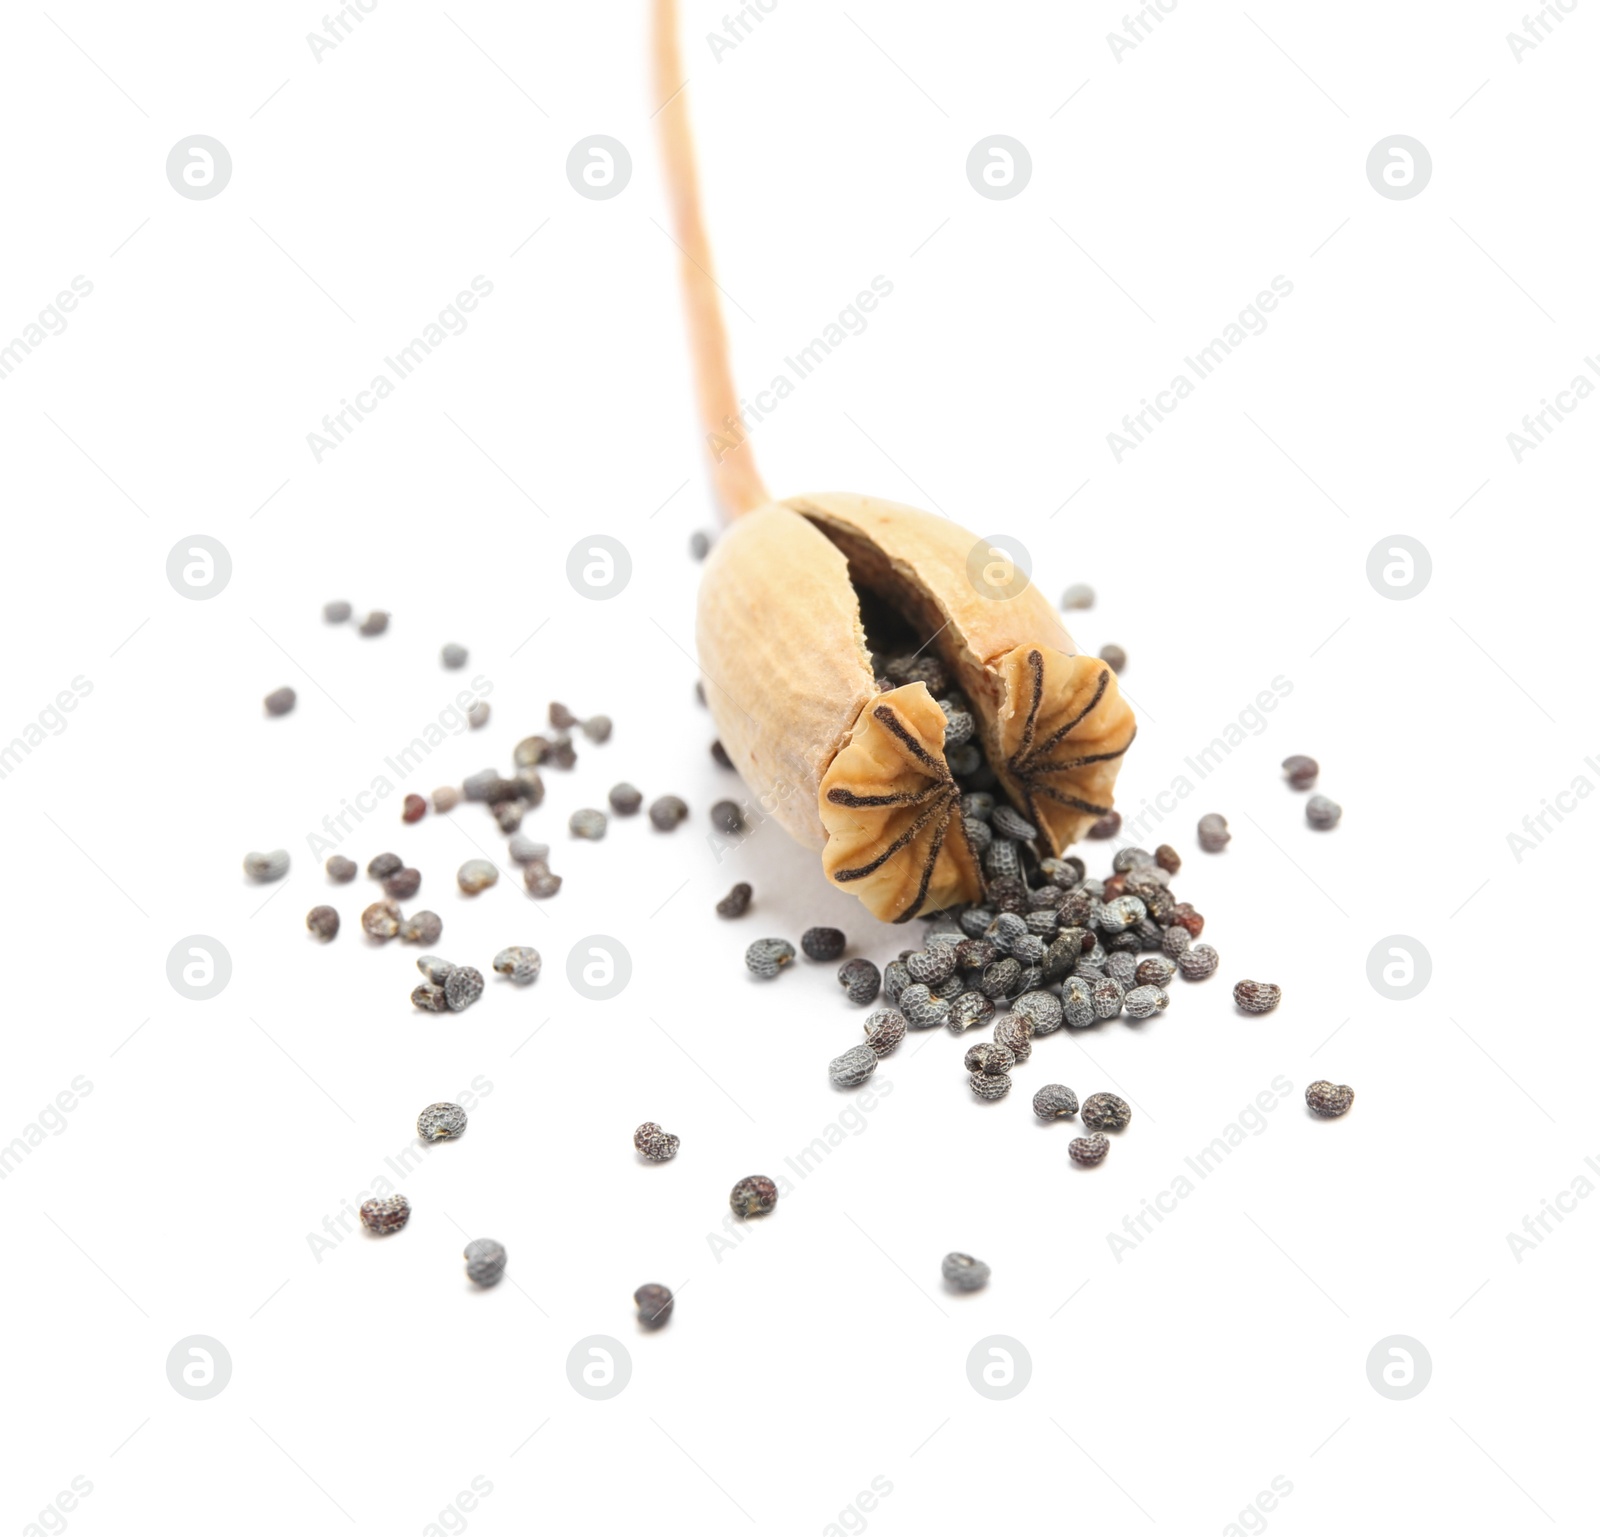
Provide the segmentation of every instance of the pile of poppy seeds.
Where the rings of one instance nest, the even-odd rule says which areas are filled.
[[[1051,855],[1039,829],[998,796],[999,781],[974,733],[972,712],[936,657],[913,654],[874,658],[880,689],[921,680],[946,714],[946,761],[961,790],[960,815],[983,872],[983,900],[920,916],[928,925],[921,948],[903,950],[883,967],[860,955],[842,961],[836,977],[851,1004],[875,1007],[863,1020],[863,1040],[829,1062],[828,1077],[838,1089],[856,1089],[913,1031],[986,1032],[961,1059],[973,1097],[992,1104],[1010,1094],[1013,1072],[1030,1061],[1035,1040],[1059,1031],[1093,1029],[1117,1018],[1145,1022],[1169,1008],[1172,979],[1202,984],[1220,968],[1219,952],[1200,940],[1207,920],[1171,889],[1183,861],[1173,846],[1118,848],[1106,877],[1091,877],[1082,858]],[[599,745],[612,736],[609,716],[580,718],[558,702],[548,712],[552,734],[527,736],[515,746],[510,775],[486,768],[454,786],[403,798],[403,822],[451,811],[464,800],[483,804],[503,835],[531,897],[546,900],[560,891],[563,879],[549,868],[549,848],[521,834],[522,819],[545,798],[541,768],[572,769],[578,759],[572,731]],[[1069,1086],[1049,1082],[1033,1093],[1031,1112],[1043,1124],[1080,1118],[1087,1133],[1068,1142],[1068,1158],[1081,1169],[1100,1165],[1134,1113],[1125,1098],[1101,1090],[1081,1102]],[[385,893],[360,914],[367,936],[431,946],[442,936],[442,919],[428,909],[406,916],[399,905],[419,891],[422,874],[387,851],[369,860],[366,873]],[[410,994],[414,1009],[429,1013],[461,1012],[484,994],[483,973],[429,953],[416,961],[424,980]],[[745,951],[745,965],[759,979],[775,979],[802,954],[815,963],[839,962],[849,945],[842,930],[815,926],[795,945],[785,938],[757,938]],[[777,1206],[778,1187],[767,1175],[751,1175],[733,1185],[728,1204],[739,1218],[766,1216]],[[412,1212],[406,1196],[396,1193],[362,1202],[359,1219],[374,1235],[400,1232]],[[417,1138],[426,1143],[456,1139],[466,1130],[467,1114],[458,1104],[428,1105],[417,1119]],[[494,1286],[503,1276],[507,1251],[494,1239],[473,1239],[464,1252],[468,1277],[480,1286]],[[520,987],[537,981],[542,959],[532,946],[510,945],[493,957],[492,970]],[[954,1251],[942,1260],[941,1276],[952,1291],[973,1292],[988,1283],[990,1266]],[[1320,1080],[1305,1089],[1307,1108],[1322,1119],[1343,1116],[1354,1102],[1352,1088]],[[641,1327],[657,1329],[670,1319],[674,1300],[669,1288],[651,1282],[633,1294]],[[643,1162],[670,1162],[681,1138],[647,1121],[634,1131],[635,1154]],[[1233,986],[1234,1003],[1244,1015],[1268,1014],[1283,997],[1278,985],[1246,979]],[[471,859],[456,872],[460,891],[472,896],[498,883],[500,869],[488,859]],[[654,799],[646,813],[656,831],[671,832],[690,815],[679,796]],[[1199,819],[1196,837],[1203,852],[1222,853],[1231,838],[1225,817],[1212,812]],[[243,867],[252,880],[272,882],[288,873],[289,854],[247,854]],[[567,827],[574,838],[604,839],[609,813],[587,807],[571,814]],[[624,781],[607,794],[610,816],[633,817],[645,806],[642,792]],[[1318,779],[1317,761],[1297,754],[1281,765],[1290,788],[1306,791]],[[1321,832],[1337,826],[1342,808],[1322,795],[1307,799],[1306,822]],[[753,888],[740,881],[715,906],[721,919],[742,919],[751,908]],[[744,812],[736,802],[723,799],[710,808],[711,824],[721,834],[744,830]],[[330,942],[341,927],[337,910],[321,904],[306,914],[308,931]],[[330,881],[346,885],[359,874],[356,862],[336,853],[325,864]],[[294,708],[294,691],[284,688],[265,696],[266,714],[279,717]],[[1122,820],[1113,810],[1088,828],[1090,840],[1116,837]],[[452,643],[440,651],[444,667],[465,665],[466,649]],[[382,634],[389,616],[376,612],[360,627],[363,635]],[[1122,648],[1107,646],[1101,656],[1119,673],[1127,663]],[[328,623],[347,622],[351,605],[338,603],[324,609]],[[1063,606],[1088,607],[1093,591],[1074,587]],[[716,741],[711,754],[721,766],[733,767]]]

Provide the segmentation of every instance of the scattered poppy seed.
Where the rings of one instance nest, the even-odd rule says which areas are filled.
[[[1262,983],[1247,979],[1236,984],[1233,991],[1234,1000],[1239,1009],[1249,1014],[1263,1014],[1275,1008],[1281,1000],[1282,990],[1276,984]]]
[[[455,968],[454,963],[435,955],[430,954],[419,957],[416,962],[417,968],[428,981],[441,986],[448,976]]]
[[[605,813],[591,808],[585,808],[572,813],[568,821],[569,830],[573,836],[591,841],[597,841],[604,838],[608,824]]]
[[[513,862],[522,865],[548,861],[549,853],[549,846],[538,843],[519,833],[512,836],[508,841],[507,852]]]
[[[1200,818],[1197,828],[1199,844],[1204,851],[1213,853],[1222,851],[1231,839],[1231,834],[1228,830],[1226,818],[1216,813],[1209,813]]]
[[[513,983],[523,986],[533,983],[539,976],[542,963],[540,954],[534,947],[518,945],[504,948],[495,955],[491,968],[498,974],[509,977]]]
[[[467,1008],[481,996],[485,985],[483,975],[473,967],[457,967],[450,972],[444,985],[446,1000],[450,1010],[458,1012]]]
[[[587,740],[596,744],[603,744],[609,740],[613,730],[612,718],[604,714],[597,714],[586,719],[581,725],[581,731]]]
[[[399,856],[393,853],[385,852],[373,857],[369,862],[367,868],[367,876],[381,881],[399,871],[403,866],[403,862]]]
[[[1095,1166],[1103,1162],[1108,1154],[1110,1143],[1104,1135],[1097,1133],[1090,1136],[1075,1138],[1069,1143],[1068,1149],[1069,1155],[1073,1162],[1085,1167]]]
[[[654,827],[660,831],[673,831],[688,815],[688,807],[682,799],[671,794],[656,799],[649,808],[649,817]]]
[[[1040,1088],[1034,1095],[1032,1104],[1035,1116],[1045,1121],[1071,1118],[1078,1113],[1079,1103],[1075,1092],[1065,1085],[1049,1084]]]
[[[1134,980],[1136,986],[1151,986],[1164,987],[1178,969],[1178,965],[1164,955],[1150,956],[1139,962],[1136,968]]]
[[[828,1070],[830,1079],[836,1087],[851,1088],[859,1086],[875,1071],[879,1058],[870,1044],[863,1043],[852,1047],[830,1062]]]
[[[1161,844],[1156,848],[1154,856],[1157,866],[1169,874],[1177,874],[1181,868],[1181,855],[1169,844]]]
[[[283,686],[266,695],[263,702],[267,713],[272,716],[281,716],[291,711],[296,703],[296,692],[291,688]]]
[[[725,918],[737,918],[743,916],[750,906],[752,895],[752,887],[747,883],[741,882],[735,884],[726,896],[716,904],[716,913]]]
[[[1175,924],[1162,932],[1162,951],[1168,958],[1179,960],[1190,947],[1192,940],[1189,930],[1181,925]]]
[[[246,855],[243,862],[244,871],[250,879],[263,883],[275,881],[283,877],[290,867],[290,857],[287,851],[279,849],[269,853],[251,852]]]
[[[1308,823],[1314,828],[1320,830],[1327,830],[1336,826],[1342,815],[1342,806],[1325,796],[1318,794],[1310,797],[1306,804],[1306,815]]]
[[[1298,790],[1307,789],[1315,782],[1319,772],[1318,761],[1309,756],[1296,754],[1284,759],[1281,766],[1286,779],[1292,788]]]
[[[851,1003],[860,1006],[871,1003],[878,995],[881,983],[879,968],[867,958],[857,957],[844,962],[837,974],[837,978]]]
[[[1178,969],[1186,981],[1201,981],[1207,979],[1217,970],[1220,960],[1218,952],[1210,944],[1198,944],[1176,957]]]
[[[428,1012],[446,1012],[448,1005],[443,987],[432,983],[424,983],[419,985],[411,992],[411,1002],[415,1008]]]
[[[654,1162],[665,1162],[675,1156],[681,1144],[680,1137],[666,1132],[657,1123],[647,1122],[641,1124],[635,1131],[633,1140],[636,1151],[648,1160]]]
[[[1126,667],[1127,661],[1127,653],[1123,647],[1114,643],[1105,645],[1099,653],[1100,659],[1107,663],[1113,672],[1120,675]]]
[[[711,756],[721,767],[731,770],[734,766],[720,739],[714,739],[711,744],[710,749]]]
[[[391,899],[383,899],[368,906],[361,915],[361,924],[364,931],[370,936],[383,941],[391,939],[398,933],[402,915],[398,904]]]
[[[386,895],[400,901],[408,900],[420,887],[422,877],[420,871],[412,867],[404,867],[385,878],[383,888]]]
[[[402,811],[402,820],[406,823],[414,823],[420,820],[426,813],[428,809],[428,801],[422,796],[415,793],[409,793],[404,797]]]
[[[580,719],[563,703],[552,701],[548,708],[548,716],[549,724],[559,731],[567,731],[580,724]]]
[[[905,1019],[896,1009],[877,1010],[866,1018],[864,1027],[867,1043],[880,1059],[889,1054],[903,1041],[907,1028]]]
[[[442,921],[437,914],[429,910],[422,910],[405,918],[400,926],[399,937],[405,942],[428,944],[436,943],[442,933]]]
[[[492,886],[499,880],[499,870],[492,862],[482,859],[473,859],[462,864],[457,873],[458,886],[465,894],[474,895]]]
[[[323,610],[324,621],[330,624],[339,624],[348,622],[352,615],[352,606],[348,601],[336,600],[325,603]]]
[[[663,1285],[652,1283],[640,1287],[633,1294],[638,1322],[647,1329],[659,1329],[669,1321],[673,1310],[674,1299],[670,1289]]]
[[[358,872],[358,867],[355,862],[342,855],[333,855],[326,861],[325,868],[326,873],[331,880],[339,884],[344,884],[353,879]]]
[[[466,717],[469,726],[473,729],[480,729],[488,723],[491,713],[489,704],[485,701],[479,700],[468,709]]]
[[[795,956],[794,947],[786,940],[779,938],[765,938],[752,942],[745,954],[745,963],[748,969],[757,976],[769,980],[775,977],[783,967],[791,963]]]
[[[339,915],[335,909],[329,906],[319,905],[309,910],[306,920],[308,930],[320,940],[329,941],[337,935],[340,923]]]
[[[425,1107],[419,1115],[416,1124],[417,1136],[425,1143],[429,1142],[455,1139],[463,1133],[467,1125],[467,1114],[459,1105],[449,1102],[436,1102]]]
[[[1016,1064],[1015,1055],[1004,1045],[991,1041],[976,1043],[968,1049],[962,1062],[969,1073],[981,1073],[994,1074],[1009,1073]]]
[[[1092,839],[1102,840],[1111,838],[1120,830],[1122,823],[1121,815],[1114,810],[1102,816],[1087,829],[1086,836]]]
[[[403,1194],[396,1193],[385,1197],[374,1197],[362,1202],[359,1211],[360,1219],[364,1227],[376,1234],[385,1235],[397,1232],[405,1226],[411,1213],[410,1203]]]
[[[365,637],[373,637],[383,634],[387,629],[390,617],[386,611],[374,610],[365,617],[359,627],[359,633]]]
[[[1116,1095],[1106,1092],[1091,1094],[1083,1103],[1081,1113],[1084,1124],[1096,1131],[1120,1130],[1126,1127],[1131,1119],[1132,1110],[1127,1101]]]
[[[801,939],[801,948],[809,959],[819,962],[829,962],[837,959],[843,954],[847,943],[846,936],[838,929],[826,927],[814,927],[805,931]]]
[[[738,804],[730,800],[723,800],[713,804],[710,810],[710,820],[716,829],[727,834],[736,834],[744,830],[745,824],[743,812]]]
[[[1123,999],[1123,1007],[1126,1014],[1135,1019],[1145,1019],[1166,1008],[1170,997],[1162,987],[1155,985],[1134,986]]]
[[[1335,1085],[1326,1080],[1320,1080],[1307,1086],[1305,1097],[1308,1108],[1317,1115],[1324,1118],[1333,1118],[1344,1115],[1353,1105],[1353,1089],[1345,1085]]]
[[[491,810],[497,825],[502,832],[509,835],[517,832],[520,828],[527,809],[526,803],[520,799],[500,800],[493,804]]]
[[[1092,608],[1095,602],[1095,591],[1092,586],[1084,583],[1075,583],[1066,588],[1060,601],[1060,605],[1063,610],[1082,610]]]
[[[699,561],[704,560],[709,551],[711,542],[708,534],[702,530],[696,530],[690,535],[689,550],[692,559]]]
[[[534,862],[526,866],[524,874],[525,885],[530,895],[536,899],[547,899],[557,894],[561,888],[562,877],[551,872],[546,864]]]
[[[996,1016],[993,1034],[994,1041],[1010,1050],[1016,1062],[1022,1063],[1030,1059],[1032,1048],[1032,1027],[1027,1020],[1009,1013]]]
[[[747,1218],[769,1214],[775,1207],[778,1197],[777,1187],[771,1179],[764,1176],[750,1176],[739,1181],[730,1192],[730,1207],[737,1216]]]
[[[493,1239],[479,1238],[470,1241],[463,1250],[463,1257],[466,1262],[466,1272],[470,1280],[481,1287],[489,1287],[499,1283],[504,1273],[507,1261],[507,1252],[504,1245]]]
[[[1012,1085],[1010,1075],[1003,1073],[974,1072],[969,1075],[968,1081],[970,1089],[976,1097],[988,1101],[998,1100],[1008,1093]]]
[[[945,1256],[941,1264],[942,1279],[956,1291],[969,1292],[981,1289],[989,1280],[992,1271],[988,1265],[966,1254],[951,1252]]]
[[[463,667],[468,659],[468,651],[457,643],[447,643],[441,647],[440,657],[441,663],[445,668],[454,670]]]
[[[642,792],[628,782],[619,782],[611,788],[608,794],[608,801],[613,811],[619,816],[631,816],[637,813],[643,802]]]

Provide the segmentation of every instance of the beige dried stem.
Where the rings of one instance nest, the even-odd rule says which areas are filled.
[[[959,814],[960,791],[945,759],[946,715],[921,681],[876,680],[864,612],[883,616],[935,656],[970,705],[980,743],[1010,802],[1040,831],[1041,853],[1059,854],[1111,807],[1113,785],[1136,726],[1106,664],[1080,654],[1050,604],[1020,572],[986,573],[987,562],[1007,560],[949,519],[865,496],[832,493],[773,500],[760,478],[747,435],[712,454],[711,477],[728,525],[708,558],[699,597],[697,639],[709,706],[728,754],[764,809],[800,842],[820,850],[824,874],[880,918],[898,921],[983,896],[984,876]],[[740,417],[720,299],[703,220],[674,0],[654,0],[656,91],[702,425],[709,445]]]

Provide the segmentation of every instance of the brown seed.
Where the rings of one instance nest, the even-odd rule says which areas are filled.
[[[1163,870],[1171,874],[1177,874],[1181,867],[1181,857],[1175,849],[1169,844],[1160,844],[1155,851],[1154,856],[1157,865]]]
[[[448,1003],[443,987],[432,983],[424,983],[417,986],[410,995],[411,1001],[415,1008],[428,1012],[447,1012]]]
[[[1280,986],[1246,979],[1236,984],[1233,993],[1236,1004],[1242,1011],[1252,1014],[1260,1014],[1268,1012],[1275,1008],[1281,1000],[1282,992]]]
[[[286,686],[276,689],[264,697],[264,707],[270,716],[282,716],[293,709],[296,701],[296,695],[293,689]]]
[[[647,1329],[657,1329],[667,1324],[673,1309],[674,1299],[670,1289],[663,1285],[651,1283],[640,1287],[633,1293],[639,1323]]]
[[[1119,645],[1113,643],[1103,646],[1099,654],[1101,659],[1111,667],[1112,671],[1120,675],[1127,665],[1127,654],[1124,648]]]
[[[420,886],[422,877],[419,870],[409,867],[404,867],[387,877],[383,883],[383,888],[387,896],[399,901],[407,900],[416,893]]]
[[[309,911],[306,921],[308,930],[320,940],[327,941],[335,937],[339,929],[340,922],[338,913],[334,908],[320,904]]]
[[[1317,1115],[1326,1118],[1333,1118],[1344,1115],[1353,1105],[1353,1089],[1346,1085],[1335,1085],[1325,1079],[1309,1084],[1305,1092],[1307,1107]]]
[[[369,1198],[360,1205],[359,1213],[362,1223],[368,1230],[381,1235],[397,1232],[405,1226],[411,1213],[409,1202],[403,1194],[396,1193],[389,1196]]]
[[[1114,810],[1107,813],[1090,825],[1085,834],[1088,838],[1100,840],[1112,838],[1120,830],[1122,823],[1121,815]]]
[[[548,708],[548,717],[550,725],[560,731],[566,731],[579,726],[582,722],[563,703],[551,702]]]
[[[408,793],[403,800],[402,819],[404,823],[414,823],[420,820],[426,813],[428,809],[428,801],[422,796],[415,793]]]
[[[374,610],[365,617],[359,627],[359,633],[365,637],[371,637],[383,634],[387,629],[390,616],[386,611]]]
[[[730,1206],[736,1215],[747,1218],[769,1214],[774,1209],[778,1196],[777,1187],[771,1179],[764,1176],[750,1176],[739,1181],[730,1192]]]
[[[335,854],[326,861],[325,870],[331,880],[340,884],[348,883],[359,872],[356,863],[344,856]]]
[[[1108,1139],[1100,1133],[1096,1133],[1091,1136],[1076,1138],[1069,1143],[1068,1149],[1069,1155],[1073,1162],[1085,1167],[1098,1165],[1106,1158],[1110,1145]]]
[[[1298,790],[1309,788],[1316,781],[1319,771],[1319,765],[1315,759],[1305,755],[1293,755],[1283,760],[1282,769],[1287,780],[1291,787]]]

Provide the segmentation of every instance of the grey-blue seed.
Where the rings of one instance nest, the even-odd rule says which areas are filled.
[[[997,804],[994,808],[991,819],[995,833],[1004,838],[1024,843],[1034,842],[1038,836],[1038,830],[1009,805]]]
[[[604,837],[608,826],[606,815],[597,809],[585,808],[573,812],[569,818],[569,831],[576,837],[593,841],[598,841]]]
[[[969,792],[961,796],[960,807],[963,816],[987,820],[992,814],[997,804],[995,796],[987,792]]]
[[[279,849],[269,853],[251,852],[244,857],[243,868],[250,879],[263,883],[275,881],[283,877],[290,867],[290,856],[286,850]]]
[[[425,1143],[429,1142],[455,1139],[463,1133],[467,1125],[467,1114],[459,1105],[449,1102],[437,1102],[427,1106],[419,1115],[416,1123],[417,1135]]]
[[[995,1042],[1008,1048],[1018,1063],[1026,1062],[1031,1055],[1033,1028],[1030,1022],[1011,1013],[1006,1013],[995,1016],[993,1035]]]
[[[978,748],[969,742],[951,749],[946,754],[946,763],[952,775],[961,778],[974,774],[982,764],[982,757]]]
[[[1186,981],[1204,981],[1216,971],[1220,961],[1219,953],[1210,944],[1199,944],[1178,957],[1178,968]]]
[[[510,977],[513,983],[522,986],[529,985],[539,977],[542,962],[540,954],[534,947],[518,945],[505,948],[496,954],[492,963],[494,971],[498,974]]]
[[[1124,989],[1112,977],[1105,977],[1091,986],[1091,996],[1096,1017],[1103,1020],[1115,1017],[1122,1009],[1124,1002]]]
[[[1165,930],[1162,937],[1162,951],[1168,957],[1181,962],[1181,958],[1188,950],[1192,942],[1192,937],[1187,929],[1180,925],[1174,925]]]
[[[947,750],[958,747],[970,740],[975,728],[972,716],[964,710],[951,708],[947,701],[940,701],[947,719],[944,743]]]
[[[898,1000],[898,1006],[911,1029],[927,1029],[946,1024],[950,1013],[950,1005],[944,1001],[933,998],[925,984],[911,983],[903,989]]]
[[[1046,944],[1042,937],[1030,931],[1017,938],[1011,945],[1011,956],[1027,967],[1033,967],[1042,962],[1046,951]]]
[[[444,985],[446,1000],[451,1011],[462,1011],[481,997],[485,984],[482,973],[471,967],[458,967],[451,971]]]
[[[987,936],[1000,951],[1009,954],[1014,943],[1030,933],[1025,918],[1018,914],[1004,911],[996,917]]]
[[[904,962],[896,960],[891,962],[884,968],[882,976],[882,986],[884,995],[891,1004],[898,1004],[904,990],[911,982],[909,972]]]
[[[1325,796],[1318,794],[1310,797],[1306,804],[1306,815],[1309,825],[1319,830],[1327,830],[1337,825],[1342,815],[1342,806]]]
[[[796,952],[793,945],[781,938],[764,938],[754,942],[746,949],[745,962],[748,969],[757,976],[768,980],[777,976],[780,970],[794,960]]]
[[[445,1012],[449,1008],[444,989],[440,986],[425,982],[417,986],[410,995],[412,1006],[425,1012]]]
[[[1063,987],[1063,1006],[1066,1022],[1071,1028],[1083,1028],[1093,1023],[1096,1017],[1088,980],[1074,976],[1066,981]]]
[[[982,1288],[990,1278],[991,1270],[988,1265],[966,1254],[951,1252],[945,1256],[941,1264],[941,1273],[945,1282],[954,1289],[963,1292],[971,1292]]]
[[[438,956],[430,954],[418,958],[416,964],[417,968],[429,982],[441,986],[455,968],[454,964]]]
[[[996,1100],[1004,1096],[1013,1085],[1009,1074],[976,1072],[969,1075],[969,1087],[976,1096],[985,1100]]]
[[[1147,1018],[1167,1006],[1168,994],[1159,986],[1146,985],[1135,987],[1126,993],[1122,1006],[1128,1015],[1137,1019]]]
[[[963,912],[959,920],[960,927],[965,934],[973,938],[984,937],[990,924],[994,921],[995,914],[992,909],[979,906],[969,908]]]
[[[487,1287],[498,1283],[502,1277],[507,1263],[507,1253],[503,1245],[494,1239],[481,1238],[471,1240],[463,1251],[468,1278],[480,1286]]]
[[[985,873],[992,881],[1006,876],[1021,877],[1021,862],[1017,843],[997,837],[983,853],[982,860]]]
[[[1052,993],[1041,991],[1030,991],[1017,998],[1011,1006],[1011,1012],[1028,1023],[1032,1028],[1032,1034],[1037,1037],[1052,1033],[1062,1025],[1064,1014],[1063,1002]]]
[[[970,845],[975,853],[980,855],[991,845],[994,835],[988,822],[976,816],[965,816],[962,822],[963,830]]]
[[[933,949],[913,952],[904,960],[907,970],[913,980],[931,985],[946,980],[956,970],[956,958],[952,949],[945,945]]]
[[[866,1081],[877,1067],[878,1056],[871,1045],[863,1043],[852,1047],[830,1062],[828,1071],[831,1081],[838,1087],[853,1088]]]
[[[1049,1084],[1040,1088],[1033,1097],[1033,1113],[1042,1120],[1051,1120],[1071,1118],[1078,1113],[1079,1103],[1075,1092],[1065,1085]]]
[[[447,643],[441,649],[440,657],[442,665],[448,669],[458,669],[465,665],[468,659],[468,651],[457,643]]]
[[[972,990],[962,993],[945,1005],[948,1009],[947,1028],[954,1034],[960,1034],[985,1022],[995,1014],[995,1004],[980,991]]]
[[[905,1037],[907,1024],[902,1014],[893,1008],[873,1012],[863,1023],[867,1044],[880,1059],[893,1051]]]
[[[325,622],[332,624],[338,624],[348,622],[352,615],[352,606],[348,601],[336,600],[324,604],[323,615]]]
[[[1112,977],[1126,989],[1135,988],[1138,964],[1133,955],[1122,952],[1109,955],[1106,967],[1106,974]]]
[[[877,997],[880,986],[880,973],[875,963],[863,957],[856,957],[843,962],[836,975],[850,1002],[859,1006],[869,1004]]]

